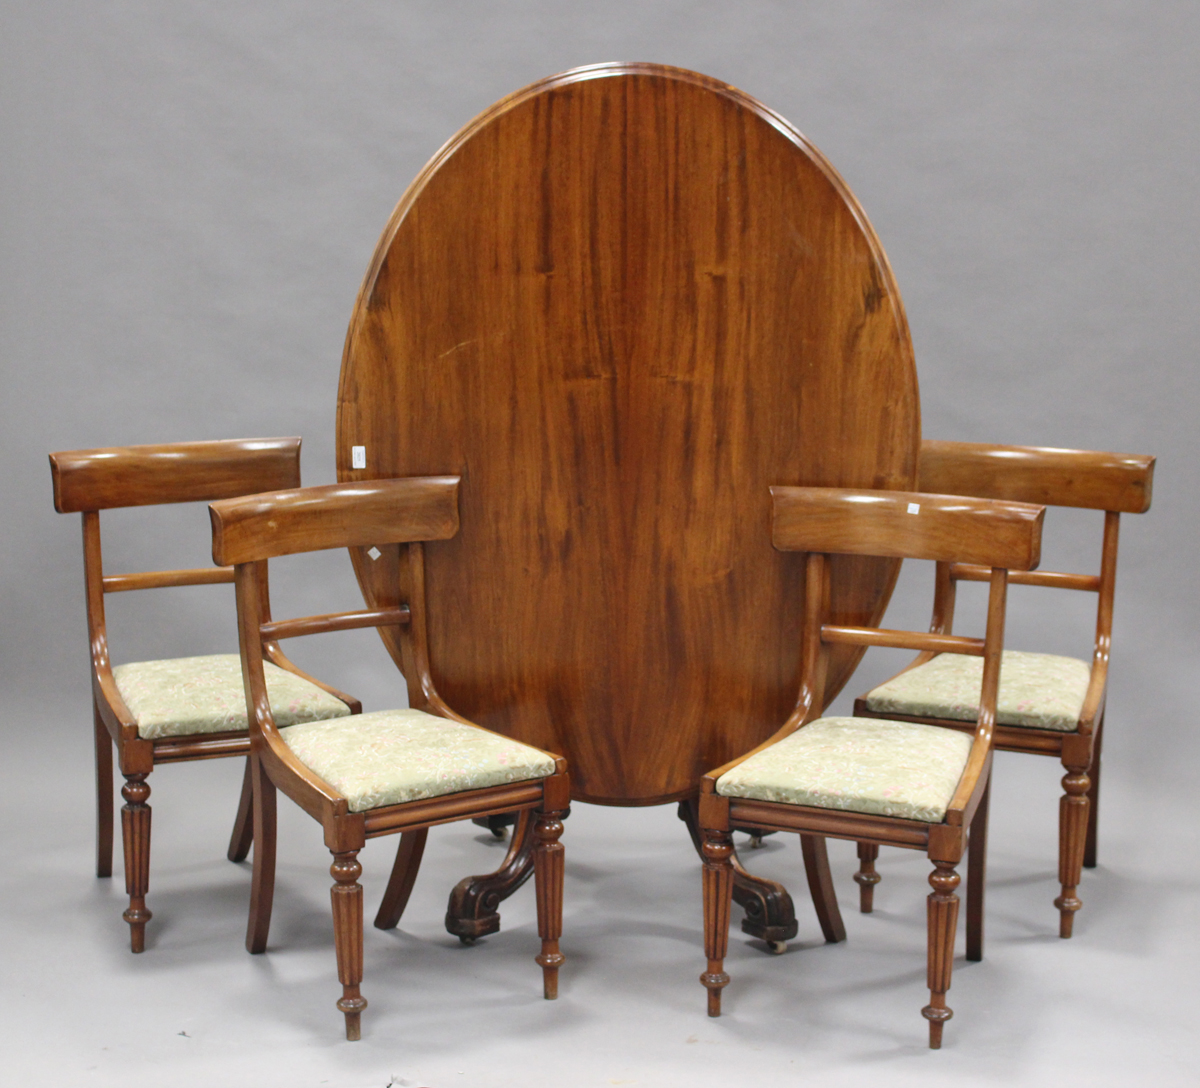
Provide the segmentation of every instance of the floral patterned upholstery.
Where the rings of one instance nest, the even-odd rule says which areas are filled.
[[[466,725],[410,708],[361,714],[345,721],[312,722],[281,730],[281,737],[300,761],[348,800],[350,810],[356,812],[468,790],[545,777],[555,772],[555,759],[541,751],[473,725]]]
[[[247,730],[246,702],[239,654],[225,654],[124,664],[113,668],[113,676],[120,693],[137,724],[140,738],[157,739],[172,736]],[[267,662],[264,666],[269,699],[278,726],[348,715],[351,711],[344,703],[309,681]]]
[[[1016,651],[1003,651],[996,720],[1001,724],[1068,732],[1075,730],[1090,679],[1090,666],[1085,662],[1074,658]],[[982,680],[982,658],[943,653],[925,664],[898,676],[870,692],[865,702],[871,712],[963,720],[976,720]]]
[[[935,726],[864,718],[834,717],[819,719],[746,760],[719,778],[715,787],[719,795],[852,811],[940,823],[961,777],[973,740],[970,734]]]

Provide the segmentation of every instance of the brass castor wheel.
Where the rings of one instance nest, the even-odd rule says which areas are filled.
[[[778,955],[785,953],[788,946],[786,941],[768,941],[767,944],[769,949],[773,954]]]
[[[475,944],[477,938],[467,935],[459,935],[460,943],[465,946],[471,946]]]

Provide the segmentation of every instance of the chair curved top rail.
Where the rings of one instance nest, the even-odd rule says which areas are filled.
[[[66,513],[145,505],[215,500],[252,493],[300,486],[300,437],[220,440],[62,451],[50,454],[56,511]]]
[[[938,493],[966,495],[1070,507],[1079,507],[1119,512],[1144,513],[1150,508],[1155,457],[1151,456],[1094,451],[927,440],[920,445],[919,490]]]
[[[368,269],[350,322],[338,394],[338,478],[460,474],[461,533],[426,550],[431,662],[440,692],[472,720],[569,758],[576,797],[608,804],[649,804],[688,795],[704,770],[758,743],[789,713],[796,689],[803,579],[798,560],[771,548],[770,484],[912,489],[916,480],[919,410],[912,346],[900,296],[880,243],[843,179],[792,125],[742,91],[696,73],[645,63],[586,67],[535,83],[491,107],[454,136],[420,173],[394,211]],[[833,580],[835,611],[847,623],[878,622],[899,567],[894,560],[839,556]],[[831,693],[844,683],[862,651],[839,646],[830,675]],[[355,567],[369,603],[382,591],[360,554]]]

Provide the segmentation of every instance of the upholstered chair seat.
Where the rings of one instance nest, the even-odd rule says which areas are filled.
[[[973,741],[970,735],[946,728],[912,723],[848,717],[820,718],[745,760],[717,780],[716,791],[719,795],[858,812],[937,823],[941,821],[962,775]]]
[[[112,674],[122,698],[136,721],[139,737],[152,740],[172,736],[240,731],[247,730],[246,706],[240,656],[235,653],[129,663],[115,667]],[[350,707],[319,686],[287,670],[267,662],[264,667],[269,698],[276,721],[285,726],[350,715]]]
[[[998,724],[1066,732],[1075,732],[1090,679],[1090,663],[1074,658],[1038,653],[1007,650],[1003,651],[997,711]],[[866,698],[867,709],[875,713],[969,721],[974,721],[978,712],[978,696],[982,675],[981,658],[942,654],[922,665],[902,673],[871,691]]]
[[[280,736],[300,761],[348,800],[351,813],[465,791],[542,778],[555,773],[555,759],[541,751],[479,727],[456,722],[415,709],[397,709],[357,715],[348,720],[316,721],[280,729]]]

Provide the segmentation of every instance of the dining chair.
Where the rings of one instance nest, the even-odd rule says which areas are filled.
[[[99,512],[117,508],[204,501],[299,485],[299,437],[195,442],[64,451],[50,454],[55,506],[60,513],[82,513],[85,594],[91,665],[97,797],[96,872],[101,878],[112,875],[113,829],[113,746],[124,779],[121,818],[128,906],[123,916],[129,925],[132,952],[144,951],[146,924],[153,915],[146,905],[149,877],[151,818],[149,775],[157,764],[249,754],[249,743],[239,655],[225,654],[112,664],[105,615],[105,595],[125,591],[233,582],[233,570],[212,568],[104,574]],[[267,651],[270,695],[280,717],[290,724],[358,712],[359,702],[300,671],[273,643]],[[250,787],[247,773],[228,854],[231,860],[243,860],[250,847]],[[266,580],[262,582],[263,608],[268,608]]]
[[[806,552],[799,692],[795,710],[776,734],[752,751],[702,777],[699,820],[703,833],[703,900],[707,970],[699,979],[708,991],[708,1014],[721,1015],[733,874],[731,830],[735,825],[923,849],[934,866],[927,912],[927,982],[932,997],[925,1008],[931,1049],[941,1047],[944,1023],[953,1015],[945,1000],[950,985],[959,902],[956,866],[968,851],[967,914],[967,959],[982,959],[987,816],[996,700],[1009,570],[1031,570],[1038,562],[1044,508],[1035,505],[888,491],[773,487],[773,543],[778,550]],[[830,560],[846,555],[962,561],[987,567],[990,586],[985,638],[830,624]],[[977,657],[983,665],[972,737],[940,726],[847,717],[821,717],[830,647],[838,645],[917,648]]]
[[[346,1037],[355,1041],[361,1035],[363,948],[361,866],[356,857],[368,839],[399,832],[402,836],[392,877],[376,925],[396,925],[430,826],[511,812],[535,821],[534,872],[544,998],[557,997],[563,878],[562,816],[570,800],[565,760],[472,724],[449,708],[436,691],[429,660],[423,542],[448,540],[458,533],[458,477],[420,477],[290,490],[212,503],[213,558],[220,565],[234,565],[240,645],[250,723],[254,866],[246,947],[254,954],[266,949],[273,899],[276,833],[276,790],[280,790],[322,824],[325,844],[332,853],[332,915]],[[398,634],[410,707],[283,727],[268,700],[264,677],[265,649],[277,639],[368,627],[393,628]],[[295,553],[354,548],[374,569],[377,594],[373,607],[329,615],[272,621],[261,608],[269,560]]]
[[[1049,506],[1086,508],[1105,512],[1099,574],[1041,571],[1013,573],[1012,583],[1096,593],[1097,605],[1094,646],[1090,662],[1065,656],[1009,650],[1003,653],[994,744],[1000,750],[1060,757],[1065,770],[1059,808],[1059,897],[1060,937],[1070,938],[1081,901],[1077,893],[1083,868],[1096,865],[1101,751],[1110,652],[1120,513],[1144,513],[1150,506],[1155,459],[1151,456],[926,440],[920,451],[919,489],[927,492],[1032,502]],[[944,657],[935,649],[922,653],[899,674],[855,701],[854,716],[905,720],[969,730],[973,713],[970,696],[979,681],[979,665],[970,659]],[[948,634],[952,631],[957,581],[985,581],[989,573],[977,565],[945,561],[937,567],[931,631]],[[874,867],[878,846],[863,842],[859,848],[860,910],[870,913],[879,876]]]

